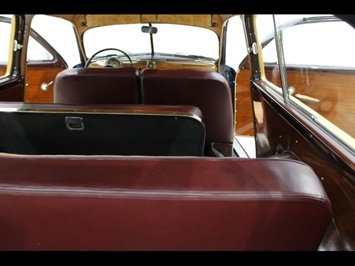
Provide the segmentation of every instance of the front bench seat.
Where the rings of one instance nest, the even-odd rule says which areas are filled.
[[[138,78],[137,73],[134,67],[126,67],[124,68],[79,68],[67,69],[59,73],[56,77],[54,84],[54,103],[69,104],[138,104]]]

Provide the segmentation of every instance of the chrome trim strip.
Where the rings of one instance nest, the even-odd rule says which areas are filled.
[[[115,115],[137,115],[160,116],[167,116],[188,117],[196,120],[202,123],[202,119],[196,115],[186,112],[163,111],[131,110],[122,110],[100,109],[101,110],[95,109],[45,109],[47,108],[39,109],[28,109],[12,107],[0,107],[0,112],[8,112],[31,113],[55,113],[80,114],[105,114],[110,115],[108,114]]]

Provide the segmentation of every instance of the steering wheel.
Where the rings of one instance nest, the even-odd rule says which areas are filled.
[[[110,50],[114,50],[124,54],[129,60],[132,68],[133,66],[133,64],[131,59],[129,55],[125,52],[119,49],[115,48],[107,48],[100,50],[92,55],[85,64],[84,68],[85,67],[86,68],[90,65],[92,60],[99,54],[105,51]]]

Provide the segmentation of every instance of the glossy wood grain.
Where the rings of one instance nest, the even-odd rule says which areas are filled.
[[[237,75],[236,82],[236,125],[235,130],[236,134],[241,135],[247,135],[254,136],[255,132],[254,133],[253,116],[253,111],[251,99],[250,80],[250,76],[249,69],[245,70],[241,70]]]
[[[303,69],[292,69],[287,71],[288,84],[296,89],[294,95],[301,94],[319,100],[319,102],[301,101],[309,107],[314,110],[340,128],[355,139],[355,124],[354,120],[355,114],[355,75],[349,71],[347,74],[339,74],[334,71],[318,71],[305,68]],[[278,75],[272,75],[272,72],[268,71],[267,70],[266,75],[268,79],[275,84],[280,84],[279,77]]]
[[[133,61],[132,66],[134,67],[140,72],[148,68],[171,69],[191,69],[211,71],[217,72],[217,68],[215,64],[207,62],[200,62],[188,60],[189,61],[170,61],[148,60],[143,60],[141,61]],[[90,64],[90,67],[104,67],[105,65],[105,61],[101,61]],[[125,67],[129,67],[132,65],[128,62],[123,62],[122,66]]]
[[[27,71],[26,87],[25,92],[25,102],[40,103],[53,103],[53,97],[54,79],[58,73],[65,69],[64,67],[52,67],[50,68],[28,68]],[[48,90],[41,89],[41,84],[44,83],[48,84],[49,82],[53,82],[53,85],[48,86]]]
[[[334,221],[337,227],[337,232],[331,232],[332,238],[326,239],[324,245],[333,248],[337,246],[337,233],[341,244],[340,250],[352,250],[355,245],[355,208],[354,204],[355,200],[355,187],[351,180],[355,175],[354,171],[355,167],[354,162],[351,163],[351,155],[343,153],[343,151],[337,147],[337,143],[321,132],[316,136],[310,133],[304,128],[299,125],[296,120],[290,120],[286,115],[288,111],[274,103],[277,101],[265,93],[260,93],[262,96],[263,116],[264,118],[263,125],[257,125],[259,139],[264,139],[262,150],[259,146],[259,156],[266,157],[285,151],[289,151],[296,155],[300,160],[311,166],[321,181],[332,203]],[[342,160],[337,157],[340,153],[343,157],[348,164],[344,164]]]
[[[158,61],[154,61],[154,67],[152,68],[167,69],[193,69],[200,70],[213,71],[217,71],[216,65],[215,64],[201,63],[192,62],[188,61],[174,62]],[[134,67],[139,70],[143,70],[150,67],[148,65],[150,61],[142,61],[134,63]]]
[[[295,94],[302,94],[319,100],[319,103],[315,103],[304,101],[302,102],[314,110],[351,136],[355,139],[355,75],[347,74],[339,74],[329,71],[288,71],[288,83],[295,88]],[[236,91],[237,107],[236,119],[237,117],[236,134],[253,135],[253,129],[249,129],[252,122],[252,110],[250,98],[249,82],[250,76],[248,69],[243,69],[238,73],[237,80],[237,87]],[[269,69],[265,72],[268,80],[275,84],[280,84],[279,76]]]

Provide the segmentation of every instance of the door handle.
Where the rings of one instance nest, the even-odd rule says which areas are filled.
[[[53,84],[53,81],[50,81],[48,84],[44,82],[42,83],[40,87],[41,87],[42,90],[46,91],[50,88],[48,87]]]
[[[296,94],[293,96],[300,100],[304,102],[315,103],[319,103],[320,101],[319,99],[309,96],[300,94]]]
[[[295,95],[296,90],[293,86],[289,86],[288,91],[290,95],[292,95],[299,100],[304,102],[313,103],[319,103],[320,101],[319,99],[306,95],[301,94],[297,93]]]

